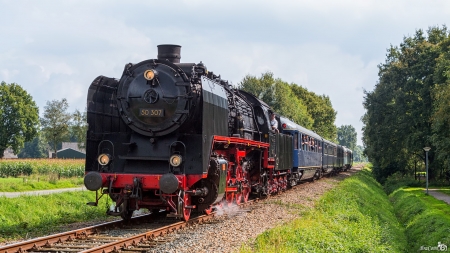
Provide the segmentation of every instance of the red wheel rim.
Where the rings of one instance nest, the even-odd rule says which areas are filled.
[[[244,203],[247,203],[249,198],[250,192],[249,188],[245,187],[244,186],[243,193],[243,199]]]
[[[232,206],[234,197],[234,193],[227,193],[226,196],[227,205],[228,207]]]
[[[210,207],[208,208],[203,211],[204,213],[204,214],[208,215],[212,213],[213,207],[212,206],[208,206]]]
[[[237,205],[241,205],[240,204],[242,200],[242,196],[243,197],[242,193],[236,193],[236,195],[234,196],[236,196],[235,200]]]
[[[183,209],[182,213],[183,217],[181,218],[185,221],[188,221],[190,217],[191,211],[191,209],[185,207],[191,205],[191,199],[189,194],[184,194],[183,201]]]

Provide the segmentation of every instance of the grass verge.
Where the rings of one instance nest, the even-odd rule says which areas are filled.
[[[58,231],[58,228],[62,225],[78,222],[103,219],[106,219],[106,196],[100,200],[99,207],[87,206],[86,203],[95,200],[95,192],[85,191],[80,191],[38,196],[22,196],[15,198],[0,197],[0,242],[11,240],[17,240],[40,236],[53,232]]]
[[[440,188],[438,191],[448,195],[450,195],[450,189],[447,187],[443,188]]]
[[[83,186],[83,177],[78,177],[66,178],[58,179],[56,175],[44,175],[40,176],[35,176],[19,178],[0,178],[0,192],[19,192],[40,190],[57,189],[66,188],[70,188]]]
[[[438,245],[444,245],[450,248],[450,206],[444,202],[424,193],[424,188],[400,188],[392,193],[390,196],[392,202],[397,216],[399,220],[405,227],[405,232],[408,242],[408,246],[405,252],[413,252],[435,250],[439,250]]]
[[[369,170],[365,169],[355,175],[342,181],[337,187],[327,193],[320,199],[315,208],[300,218],[291,223],[266,231],[257,237],[251,248],[244,245],[240,252],[275,252],[279,253],[288,252],[402,252],[406,245],[406,239],[403,229],[395,216],[393,208],[382,188],[373,178]]]

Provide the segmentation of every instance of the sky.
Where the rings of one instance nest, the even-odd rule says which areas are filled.
[[[70,106],[69,111],[85,111],[88,86],[98,75],[119,78],[126,63],[135,63],[157,57],[157,44],[181,44],[181,62],[190,63],[203,62],[209,70],[236,85],[247,75],[258,76],[268,71],[284,81],[300,85],[317,94],[330,96],[333,107],[337,112],[336,126],[353,125],[358,133],[358,144],[361,145],[364,90],[373,91],[378,79],[378,65],[385,62],[387,49],[392,45],[398,46],[405,36],[412,36],[419,28],[425,31],[430,27],[450,25],[450,1],[444,0],[365,0],[361,1],[351,0],[279,0],[275,1],[253,0],[219,0],[123,1],[107,0],[49,1],[0,0],[0,81],[19,84],[31,95],[39,107],[41,115],[47,102],[66,98]]]

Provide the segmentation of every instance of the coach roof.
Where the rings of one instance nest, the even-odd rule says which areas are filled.
[[[324,139],[321,136],[311,130],[307,129],[303,127],[284,117],[280,117],[280,121],[282,125],[286,124],[286,127],[282,129],[285,130],[296,130],[309,136],[320,140]]]

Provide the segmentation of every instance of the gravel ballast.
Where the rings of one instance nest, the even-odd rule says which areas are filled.
[[[236,252],[240,249],[242,244],[246,243],[251,246],[252,241],[260,234],[268,229],[276,227],[278,225],[289,222],[300,217],[302,211],[306,211],[310,208],[314,207],[315,202],[319,199],[322,194],[336,186],[338,182],[348,177],[360,169],[354,168],[346,172],[342,172],[338,175],[330,178],[326,177],[312,183],[304,183],[284,193],[260,201],[253,205],[240,210],[233,209],[231,210],[226,209],[220,210],[223,215],[219,215],[209,223],[192,226],[168,235],[163,240],[167,242],[157,246],[148,252],[161,252],[182,253],[216,252]]]

